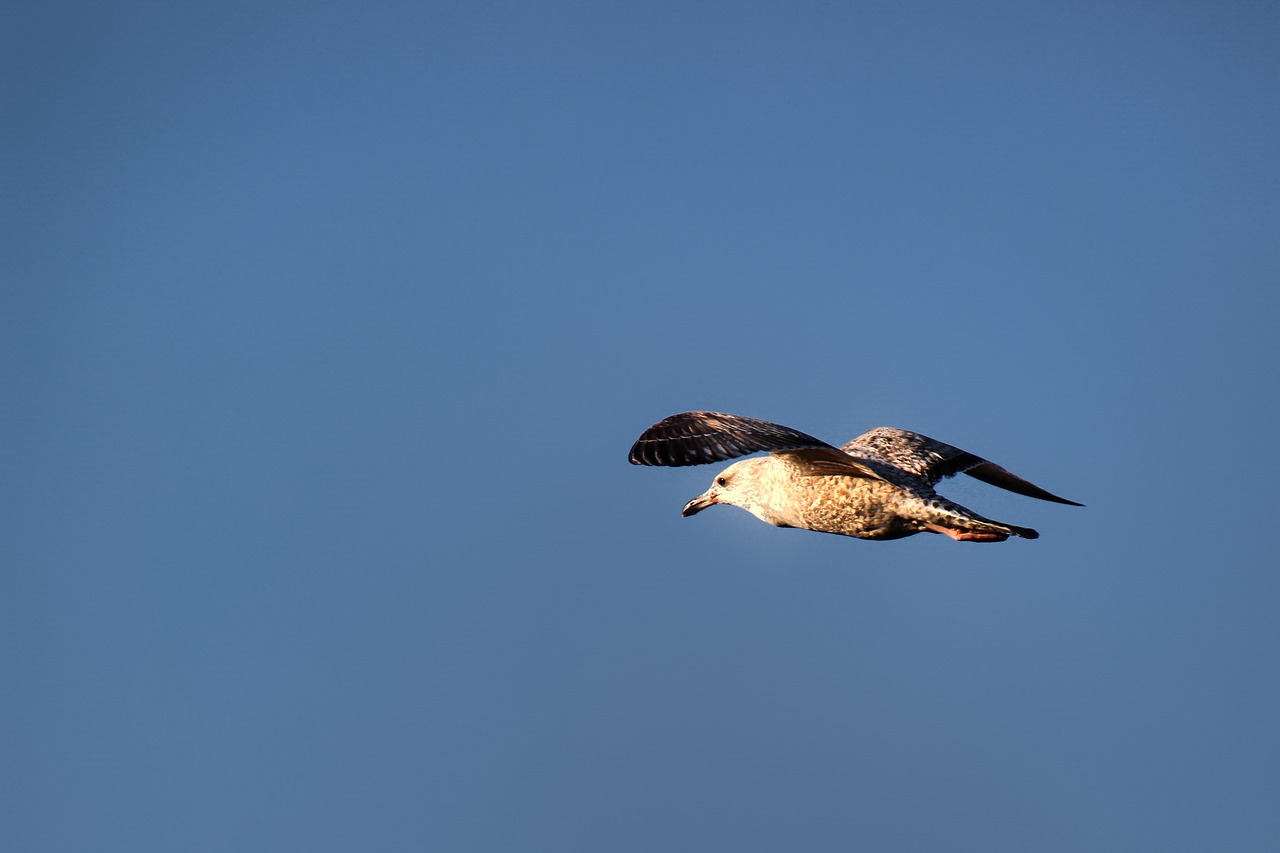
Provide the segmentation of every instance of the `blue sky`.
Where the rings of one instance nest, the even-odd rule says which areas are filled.
[[[2,580],[4,837],[6,849],[130,851],[1265,850],[1280,836],[1280,764],[1275,496],[1280,240],[1280,10],[1272,3],[42,3],[13,4],[4,14],[3,381],[7,406]],[[652,421],[691,408],[773,419],[838,443],[880,423],[914,429],[988,457],[1087,508],[1043,504],[966,480],[944,490],[985,515],[1040,529],[1042,539],[979,547],[929,535],[883,544],[770,528],[731,508],[678,517],[716,471],[628,466],[628,446]]]

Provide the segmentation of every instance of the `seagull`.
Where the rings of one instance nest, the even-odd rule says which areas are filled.
[[[876,427],[839,448],[792,428],[753,418],[716,412],[692,411],[667,417],[645,430],[630,450],[629,461],[636,465],[678,467],[719,462],[766,450],[770,455],[739,460],[719,473],[708,490],[688,502],[681,512],[687,518],[717,503],[740,507],[768,524],[875,540],[893,540],[924,532],[943,534],[957,541],[1000,542],[1012,537],[1038,539],[1038,531],[988,519],[934,492],[937,481],[962,472],[974,478],[1021,495],[1073,506],[1084,505],[1055,495],[985,459],[923,435],[891,427]]]

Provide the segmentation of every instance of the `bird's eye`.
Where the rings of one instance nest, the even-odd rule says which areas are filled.
[[[717,478],[716,482],[718,486],[723,487],[727,486],[727,478],[721,476]]]

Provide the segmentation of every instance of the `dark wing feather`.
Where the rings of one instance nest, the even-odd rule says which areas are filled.
[[[632,464],[677,467],[723,461],[759,451],[780,451],[816,448],[836,449],[832,445],[791,428],[752,418],[721,413],[695,411],[674,415],[654,424],[641,435],[631,449],[629,459]]]
[[[963,472],[977,479],[1018,494],[1049,501],[1078,506],[1082,504],[1059,497],[1015,475],[998,465],[961,449],[913,432],[887,427],[878,427],[854,439],[843,446],[842,450],[854,456],[865,457],[881,461],[928,482],[931,486],[943,478]]]
[[[1076,506],[1084,506],[1083,504],[1057,496],[989,461],[982,461],[981,463],[965,470],[964,473],[979,480],[1009,491],[1038,499]]]
[[[878,462],[858,459],[827,443],[791,428],[754,418],[714,412],[687,412],[666,418],[646,430],[632,447],[629,458],[633,464],[679,467],[723,461],[761,451],[767,451],[795,466],[804,474],[818,476],[830,475],[867,477],[883,479]]]
[[[797,469],[804,476],[851,476],[882,480],[901,486],[900,479],[893,471],[877,461],[855,457],[837,448],[832,447],[782,451],[773,451],[773,455],[780,458]]]

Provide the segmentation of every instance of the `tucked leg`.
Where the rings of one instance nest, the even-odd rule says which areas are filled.
[[[1009,535],[996,532],[982,532],[945,527],[941,525],[926,522],[922,525],[932,531],[943,534],[957,541],[994,542],[1006,541]]]

